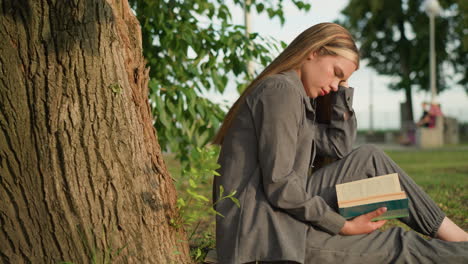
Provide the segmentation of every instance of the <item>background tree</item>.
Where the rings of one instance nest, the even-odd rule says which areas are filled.
[[[340,22],[351,31],[359,43],[362,57],[367,59],[368,65],[376,70],[379,74],[397,77],[389,87],[393,90],[404,90],[411,121],[413,121],[412,95],[413,87],[423,90],[429,90],[429,18],[422,8],[423,0],[397,0],[391,1],[369,0],[350,0],[348,5],[341,13],[345,16]],[[437,87],[439,92],[454,86],[458,83],[462,85],[468,93],[468,81],[467,77],[468,59],[468,36],[465,31],[468,26],[468,2],[461,0],[438,0],[444,10],[441,15],[435,19],[436,42]]]
[[[191,152],[197,147],[204,146],[212,139],[224,117],[224,108],[204,98],[202,94],[211,91],[224,92],[229,79],[237,82],[238,90],[242,91],[245,86],[253,77],[248,74],[247,61],[254,61],[261,65],[265,65],[271,60],[271,56],[278,48],[278,43],[270,39],[266,39],[255,33],[246,36],[244,26],[233,25],[232,6],[243,6],[245,2],[251,2],[246,7],[260,13],[267,13],[269,17],[279,19],[284,23],[283,0],[264,1],[254,0],[249,1],[239,0],[129,0],[142,26],[144,54],[150,67],[150,96],[153,112],[156,117],[155,126],[159,133],[159,139],[162,149],[175,153],[185,169],[195,162],[190,162]],[[302,10],[309,10],[311,5],[301,0],[287,0]]]
[[[63,1],[59,0],[41,1],[0,0],[0,249],[0,263],[56,263],[60,261],[72,261],[76,263],[107,263],[112,260],[135,263],[190,263],[185,235],[170,225],[170,219],[177,217],[175,188],[163,162],[154,128],[148,98],[148,72],[142,54],[140,25],[128,6],[127,1],[103,0]]]

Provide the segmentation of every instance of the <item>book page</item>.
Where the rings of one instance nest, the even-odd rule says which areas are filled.
[[[338,202],[342,201],[351,200],[361,199],[365,197],[371,196],[375,196],[393,193],[397,192],[401,192],[401,189],[397,172],[396,173],[390,174],[367,179],[355,181],[347,183],[341,184],[336,185],[336,190],[337,194]]]

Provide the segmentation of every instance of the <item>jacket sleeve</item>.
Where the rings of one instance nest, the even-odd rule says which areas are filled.
[[[249,104],[252,114],[258,140],[258,157],[262,174],[262,181],[265,194],[272,207],[280,208],[299,220],[307,222],[319,227],[328,232],[335,234],[339,232],[344,225],[345,219],[337,213],[319,196],[312,196],[307,193],[302,179],[308,175],[297,175],[294,169],[294,164],[297,146],[298,131],[303,121],[304,106],[302,97],[289,83],[274,82],[263,84],[267,85],[255,101]]]
[[[356,136],[356,132],[357,124],[355,114],[352,105],[354,89],[342,87],[340,86],[337,92],[333,93],[331,104],[332,110],[330,124],[317,124],[316,129],[315,140],[317,148],[317,155],[328,156],[336,158],[341,158],[348,154],[351,150]],[[345,119],[345,115],[347,115],[348,119]]]

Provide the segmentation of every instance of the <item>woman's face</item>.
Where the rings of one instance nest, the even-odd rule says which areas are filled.
[[[318,56],[311,54],[302,65],[300,69],[297,70],[306,92],[309,97],[314,98],[325,95],[333,91],[337,91],[340,82],[346,82],[351,75],[356,69],[356,64],[352,61],[341,56],[332,56],[330,55]]]

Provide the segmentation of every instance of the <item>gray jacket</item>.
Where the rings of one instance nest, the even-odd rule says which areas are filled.
[[[294,71],[290,71],[268,77],[259,83],[240,108],[232,125],[225,136],[219,159],[221,176],[214,178],[214,200],[219,199],[219,186],[222,185],[226,194],[233,190],[237,191],[236,196],[240,202],[240,208],[227,198],[216,204],[215,209],[225,217],[216,216],[216,234],[218,258],[222,264],[275,260],[288,260],[303,263],[305,256],[307,226],[312,225],[332,234],[338,233],[346,220],[337,213],[319,196],[314,196],[306,192],[307,184],[313,184],[313,174],[309,175],[308,171],[312,166],[316,153],[340,158],[351,151],[356,132],[356,121],[354,113],[346,122],[343,117],[344,111],[353,113],[352,106],[353,88],[340,87],[338,91],[333,94],[331,123],[326,125],[315,122],[315,112],[312,99],[307,96],[298,75]]]

